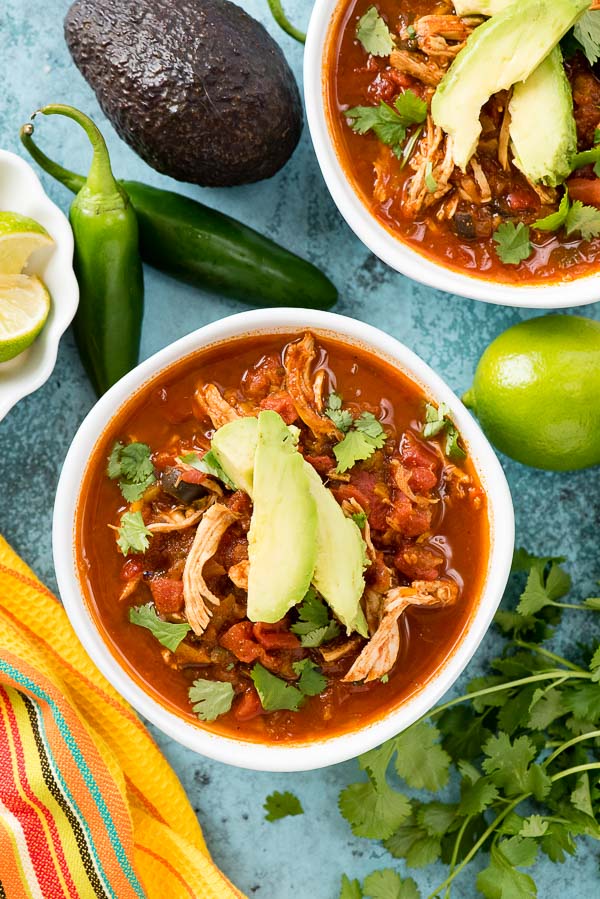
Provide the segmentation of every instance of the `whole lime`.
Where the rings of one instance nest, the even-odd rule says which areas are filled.
[[[465,404],[474,410],[484,431],[496,448],[523,464],[542,469],[561,471],[580,469],[600,463],[600,322],[580,317],[552,315],[520,323],[508,329],[493,341],[480,359],[472,388],[462,397]]]

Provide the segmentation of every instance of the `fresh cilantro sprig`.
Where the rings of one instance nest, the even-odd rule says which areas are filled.
[[[138,553],[145,553],[149,546],[149,541],[152,536],[152,531],[146,527],[143,517],[140,511],[134,512],[126,512],[121,516],[120,525],[117,529],[118,535],[117,543],[123,555],[127,555],[131,552]]]
[[[260,698],[263,709],[267,712],[281,710],[298,711],[305,699],[304,694],[297,687],[274,675],[257,662],[254,666],[250,674]]]
[[[293,670],[299,676],[298,687],[305,696],[313,696],[321,694],[327,685],[327,680],[316,664],[307,658],[293,664]]]
[[[342,397],[333,391],[329,396],[325,409],[325,415],[330,418],[339,430],[345,433],[349,430],[353,423],[353,417],[351,411],[342,409]]]
[[[164,621],[158,616],[152,602],[143,606],[129,609],[129,621],[134,624],[148,629],[161,644],[173,652],[176,650],[191,628],[186,622],[174,623]]]
[[[298,607],[298,621],[291,626],[290,630],[300,637],[301,645],[306,648],[315,648],[336,638],[341,633],[340,628],[336,621],[331,618],[329,610],[325,603],[319,598],[315,590],[311,586],[302,602]]]
[[[421,125],[427,117],[427,103],[422,100],[410,89],[396,97],[393,107],[381,100],[378,106],[362,106],[354,107],[346,111],[345,115],[353,131],[362,135],[372,131],[382,143],[390,147],[398,158],[402,158],[403,144],[407,136],[408,129],[413,125]]]
[[[551,214],[535,222],[532,227],[540,230],[549,231],[556,231],[565,225],[571,206],[568,191],[565,190],[557,212]]]
[[[378,419],[370,412],[362,412],[360,417],[354,420],[351,428],[347,431],[343,440],[336,445],[333,451],[337,461],[337,472],[343,473],[353,467],[356,462],[368,459],[376,450],[383,447],[388,436]]]
[[[588,206],[579,201],[571,203],[568,192],[564,193],[558,211],[534,223],[533,227],[544,231],[555,231],[564,227],[568,236],[575,233],[580,233],[583,239],[588,240],[600,236],[600,210],[594,206]],[[600,173],[600,154],[597,164]],[[597,151],[587,151],[596,153]]]
[[[272,822],[290,816],[297,816],[305,813],[298,797],[288,791],[283,792],[275,791],[267,796],[263,807],[266,811],[265,820]]]
[[[197,678],[189,689],[188,695],[194,711],[202,721],[211,722],[221,715],[227,713],[231,708],[235,694],[231,683]]]
[[[451,459],[459,462],[464,460],[467,454],[459,443],[460,435],[450,415],[450,408],[444,403],[440,403],[438,407],[428,403],[425,410],[425,423],[423,427],[423,437],[429,440],[443,432],[445,436],[445,454]]]
[[[496,244],[497,255],[504,264],[517,265],[531,256],[533,248],[530,239],[530,229],[521,221],[516,226],[511,222],[505,222],[494,232],[493,239]]]
[[[359,20],[356,30],[356,37],[367,52],[374,56],[385,57],[391,54],[395,45],[393,36],[385,21],[374,6],[371,6]]]
[[[594,10],[585,12],[578,21],[573,30],[573,35],[581,47],[590,64],[593,66],[600,58],[600,11]]]
[[[140,499],[147,488],[156,482],[156,478],[152,462],[150,449],[146,444],[135,442],[125,445],[117,441],[114,445],[108,458],[107,473],[108,477],[113,480],[119,480],[119,487],[124,498],[130,503],[134,502]]]
[[[236,486],[224,471],[213,452],[210,449],[201,459],[196,452],[191,452],[180,457],[181,462],[199,471],[206,473],[219,480],[232,490],[237,490]]]
[[[600,840],[600,793],[594,787],[600,768],[600,642],[582,648],[576,660],[564,658],[540,643],[528,644],[515,635],[507,641],[502,656],[490,662],[490,672],[470,682],[467,693],[442,704],[402,734],[358,758],[368,780],[348,786],[340,795],[340,810],[357,836],[383,840],[386,850],[412,867],[424,867],[440,859],[451,866],[447,877],[430,895],[448,895],[451,884],[481,851],[490,851],[488,865],[477,875],[477,888],[488,899],[509,896],[521,899],[538,894],[532,876],[521,869],[531,867],[540,852],[557,863],[576,852],[575,838],[583,834]],[[594,597],[577,604],[558,603],[570,588],[570,579],[557,558],[535,557],[520,549],[515,555],[513,570],[529,572],[513,621],[512,635],[521,631],[515,619],[527,620],[529,632],[547,634],[547,614],[561,615],[563,608],[600,612],[600,600]],[[420,898],[416,886],[399,883],[384,870],[369,876],[393,890],[383,895]],[[340,898],[345,899],[378,896],[371,886],[343,877]],[[392,763],[397,774],[411,790],[426,790],[435,795],[411,798],[389,785],[386,772]],[[444,802],[436,794],[445,787],[453,767],[460,778],[460,792]]]

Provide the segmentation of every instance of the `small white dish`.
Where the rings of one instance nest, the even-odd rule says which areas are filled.
[[[479,426],[455,394],[431,368],[403,344],[374,327],[338,314],[300,309],[275,309],[246,312],[209,324],[171,344],[127,374],[105,394],[90,411],[73,440],[63,466],[57,490],[53,524],[53,547],[55,568],[61,597],[74,629],[87,652],[111,684],[145,717],[173,739],[207,757],[243,768],[272,771],[310,770],[351,759],[404,730],[434,706],[453,684],[480,645],[500,602],[510,572],[514,542],[514,515],[509,489],[501,465]],[[354,344],[388,361],[415,381],[432,400],[448,404],[487,495],[490,530],[488,567],[481,593],[462,636],[450,656],[412,698],[353,732],[302,743],[281,745],[250,742],[216,733],[187,721],[150,696],[125,669],[105,641],[84,598],[77,567],[76,538],[76,515],[84,473],[98,440],[124,403],[150,380],[177,361],[201,349],[239,336],[299,332],[307,329]]]
[[[12,152],[0,150],[0,210],[16,212],[34,219],[44,226],[54,241],[53,246],[39,250],[34,253],[26,270],[26,274],[36,274],[44,281],[51,295],[51,309],[48,320],[40,335],[30,347],[14,359],[0,364],[0,421],[19,400],[36,390],[46,382],[54,369],[60,339],[72,320],[77,309],[79,297],[78,285],[73,270],[73,235],[67,218],[45,193],[41,183],[30,165]]]
[[[304,58],[304,88],[307,120],[313,144],[325,182],[339,211],[355,234],[378,258],[397,271],[428,286],[453,294],[494,304],[525,308],[554,309],[586,305],[600,300],[600,273],[569,281],[534,285],[521,285],[502,283],[468,275],[446,268],[422,255],[388,231],[370,212],[352,185],[338,156],[328,119],[327,86],[325,76],[325,63],[331,28],[335,21],[337,12],[345,0],[319,0],[314,6],[308,30]]]

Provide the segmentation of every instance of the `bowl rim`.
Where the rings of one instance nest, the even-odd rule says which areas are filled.
[[[267,309],[239,313],[201,327],[159,351],[121,379],[94,406],[83,421],[67,453],[58,484],[53,519],[53,554],[60,594],[73,628],[89,655],[106,678],[136,710],[174,740],[210,758],[238,767],[275,772],[311,770],[351,759],[394,736],[425,714],[454,683],[482,641],[501,599],[510,572],[514,542],[514,516],[511,495],[501,465],[475,420],[439,375],[402,343],[375,327],[339,314],[301,309]],[[215,733],[190,723],[152,698],[120,665],[99,632],[84,599],[77,572],[75,537],[77,504],[86,466],[95,446],[120,408],[154,376],[180,359],[213,344],[256,333],[287,333],[305,329],[335,334],[343,341],[353,342],[395,361],[396,365],[438,401],[447,403],[467,444],[487,495],[490,526],[488,569],[481,596],[452,653],[439,670],[415,694],[397,708],[359,730],[306,743],[281,745],[256,743]]]
[[[39,389],[50,377],[56,364],[60,340],[76,315],[79,299],[79,289],[73,268],[74,238],[68,219],[62,211],[47,195],[38,176],[29,163],[15,153],[0,149],[0,168],[9,167],[15,179],[20,179],[23,199],[19,209],[10,210],[26,215],[40,222],[55,241],[46,265],[48,272],[32,272],[41,275],[50,293],[52,304],[50,317],[37,339],[23,355],[22,364],[18,365],[19,356],[2,365],[12,366],[5,377],[0,380],[0,422],[20,400]]]
[[[370,212],[347,176],[340,162],[328,121],[325,94],[325,78],[324,61],[331,26],[339,8],[350,0],[321,0],[314,4],[308,28],[304,57],[304,90],[307,121],[313,145],[323,177],[336,206],[350,228],[370,251],[394,270],[430,287],[452,294],[497,305],[546,310],[587,305],[600,300],[600,272],[565,282],[552,282],[533,285],[518,285],[487,280],[449,269],[421,254],[388,231]]]

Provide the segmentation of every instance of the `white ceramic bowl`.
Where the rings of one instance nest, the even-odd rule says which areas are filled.
[[[76,435],[65,460],[57,490],[53,528],[54,561],[61,596],[70,619],[85,649],[109,681],[142,715],[175,740],[204,755],[229,764],[259,770],[280,771],[309,770],[347,760],[370,749],[403,730],[429,710],[452,685],[479,646],[500,601],[509,575],[514,541],[514,517],[509,489],[502,469],[486,438],[465,407],[439,376],[408,348],[378,329],[338,314],[298,309],[279,309],[244,312],[205,326],[170,345],[134,369],[109,390],[90,411]],[[127,674],[105,643],[84,600],[78,578],[74,543],[76,509],[85,468],[96,444],[121,405],[156,374],[187,355],[212,344],[244,335],[309,330],[328,334],[360,346],[389,361],[416,381],[435,401],[447,403],[467,445],[488,498],[490,526],[490,556],[484,586],[471,619],[454,653],[417,694],[393,711],[355,732],[296,745],[264,745],[223,736],[188,722],[154,700]]]
[[[329,34],[335,12],[345,0],[319,0],[314,6],[308,30],[304,59],[304,87],[307,119],[315,151],[326,183],[336,205],[350,227],[363,243],[378,257],[392,268],[413,279],[434,288],[462,296],[491,303],[525,308],[554,309],[588,304],[600,300],[600,275],[596,274],[565,283],[528,286],[505,284],[474,277],[448,269],[420,254],[392,234],[371,214],[350,182],[338,157],[328,122],[324,66]]]
[[[36,251],[26,271],[40,276],[50,291],[52,302],[49,318],[42,332],[31,347],[14,359],[0,364],[0,421],[18,401],[44,384],[54,369],[60,339],[75,315],[79,297],[78,285],[73,270],[73,235],[68,221],[60,209],[49,199],[33,169],[21,157],[0,149],[0,210],[17,212],[34,219],[44,226],[55,242],[53,246]]]

